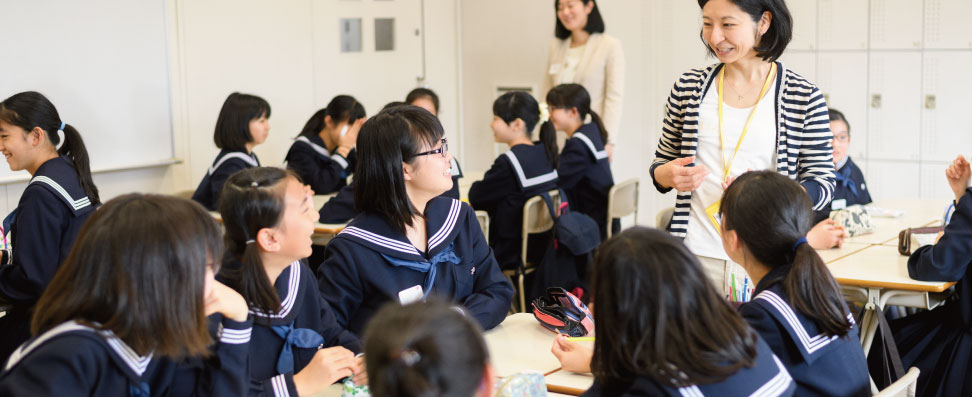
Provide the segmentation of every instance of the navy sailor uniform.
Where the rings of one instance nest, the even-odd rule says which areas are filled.
[[[895,320],[889,323],[905,369],[914,366],[921,370],[917,386],[917,396],[947,396],[972,395],[972,311],[972,236],[972,188],[969,188],[956,204],[955,211],[941,238],[936,244],[924,246],[915,250],[908,259],[908,273],[911,278],[922,281],[957,281],[952,298],[940,307]],[[881,355],[873,349],[868,359],[878,359]]]
[[[319,222],[327,224],[339,224],[346,223],[356,216],[358,212],[355,207],[354,200],[353,183],[340,188],[335,196],[330,198],[321,208],[319,212],[320,217]],[[453,182],[453,187],[449,190],[443,193],[440,197],[453,198],[459,200],[459,192],[458,181],[462,176],[461,168],[453,157],[450,170]]]
[[[791,268],[790,264],[773,268],[757,285],[753,300],[742,305],[739,311],[753,329],[757,331],[784,364],[797,384],[797,395],[849,396],[870,396],[870,385],[866,361],[860,343],[859,330],[845,305],[844,310],[853,327],[844,337],[829,336],[822,332],[813,319],[793,308],[784,290],[783,281]]]
[[[330,307],[322,298],[317,287],[317,280],[307,265],[301,261],[296,261],[282,271],[273,284],[282,303],[278,312],[265,313],[255,308],[249,308],[254,321],[250,351],[248,396],[298,396],[293,376],[308,365],[320,347],[342,346],[356,353],[362,351],[359,339],[338,324]],[[238,270],[241,264],[235,260],[224,264],[224,269],[231,271]],[[219,279],[225,281],[222,271]]]
[[[232,151],[223,149],[217,156],[212,165],[208,170],[192,196],[192,200],[197,201],[206,208],[211,211],[217,210],[219,198],[223,185],[230,176],[238,171],[253,167],[259,167],[260,163],[255,153],[248,153],[241,151]]]
[[[581,126],[565,143],[559,159],[558,171],[559,177],[559,187],[564,190],[568,198],[570,209],[588,215],[598,223],[602,241],[606,236],[606,223],[608,196],[609,191],[614,184],[607,152],[605,150],[597,124],[589,123]],[[613,221],[611,226],[615,232],[620,229],[619,221]]]
[[[870,195],[861,170],[848,155],[845,162],[835,173],[836,185],[833,196],[834,201],[845,199],[846,206],[871,204],[872,200]]]
[[[301,136],[297,137],[287,153],[285,160],[287,167],[292,169],[297,173],[304,184],[309,185],[316,194],[329,194],[337,191],[346,184],[347,177],[354,172],[356,161],[354,148],[350,151],[347,158],[337,153],[330,154],[322,138],[317,134],[311,136]]]
[[[83,224],[94,211],[95,207],[81,186],[72,161],[65,157],[58,157],[47,161],[38,168],[25,189],[12,216],[13,222],[10,226],[12,252],[11,263],[0,267],[0,301],[12,305],[6,315],[0,318],[0,361],[5,360],[14,349],[30,337],[29,325],[34,306],[67,256]]]
[[[329,242],[325,255],[325,260],[319,269],[318,279],[321,293],[334,310],[339,323],[355,334],[361,335],[368,321],[376,311],[388,302],[401,302],[400,297],[420,300],[431,294],[459,304],[464,313],[475,318],[484,329],[491,329],[504,319],[511,303],[513,288],[501,272],[483,235],[472,209],[458,200],[439,197],[430,201],[425,209],[428,251],[420,253],[401,232],[392,228],[382,216],[372,213],[363,213],[353,219],[347,227]],[[421,288],[421,294],[407,294]]]
[[[547,159],[544,146],[540,143],[532,145],[522,144],[514,146],[496,159],[481,181],[474,182],[469,191],[469,203],[474,209],[486,211],[490,216],[489,241],[498,263],[504,268],[512,268],[521,263],[522,237],[522,216],[524,203],[533,196],[557,188],[558,175]],[[541,236],[530,236],[531,240]],[[542,240],[535,243],[542,245]],[[527,246],[533,247],[534,243]]]
[[[110,330],[100,330],[72,321],[56,326],[19,347],[6,363],[0,376],[0,395],[60,396],[73,395],[146,397],[151,396],[237,396],[244,393],[248,346],[252,321],[240,322],[222,318],[218,334],[213,337],[219,342],[210,348],[212,355],[207,358],[193,358],[178,362],[165,358],[157,358],[152,355],[140,356]]]
[[[759,396],[764,397],[793,395],[796,388],[795,384],[783,364],[762,339],[757,338],[757,357],[752,368],[743,368],[727,378],[719,382],[707,384],[686,386],[677,389],[669,385],[664,385],[648,376],[637,377],[629,383],[619,382],[615,384],[605,385],[595,380],[591,388],[581,395],[585,397],[610,396],[684,396],[688,397],[703,396]]]

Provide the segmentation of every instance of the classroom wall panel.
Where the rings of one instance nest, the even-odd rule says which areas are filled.
[[[788,1],[787,5],[793,17],[793,36],[787,50],[812,50],[817,48],[817,40],[818,18],[817,14],[818,0],[799,0],[797,1]]]
[[[924,47],[928,49],[972,49],[972,37],[969,33],[968,17],[972,14],[972,1],[966,0],[924,0]]]
[[[868,172],[865,176],[873,201],[892,199],[917,199],[922,197],[919,191],[920,183],[920,169],[918,161],[878,160],[871,159],[868,163]]]
[[[863,77],[868,75],[868,57],[865,51],[840,52],[826,51],[821,51],[818,56],[818,70],[815,82],[821,90],[827,101],[828,107],[837,109],[844,113],[850,125],[851,139],[849,154],[856,162],[866,158],[868,145],[868,81]]]
[[[925,51],[923,55],[923,71],[922,75],[923,103],[921,117],[921,160],[926,161],[950,161],[959,153],[972,150],[972,118],[968,117],[970,109],[969,100],[969,93],[972,88],[972,76],[968,73],[953,73],[957,65],[972,65],[972,51]]]
[[[871,0],[870,7],[870,49],[916,49],[921,48],[922,32],[922,14],[923,2],[914,0]]]
[[[805,51],[790,51],[788,50],[780,59],[784,66],[810,81],[815,83],[817,80],[817,55],[815,52]]]
[[[909,52],[871,52],[869,63],[869,87],[870,97],[868,123],[868,154],[871,158],[885,160],[919,160],[921,96],[921,80],[910,76],[920,76],[921,64],[921,53],[916,51]]]
[[[817,13],[818,33],[818,49],[825,50],[862,50],[867,48],[868,40],[868,10],[869,4],[868,0],[819,0]]]
[[[945,176],[945,171],[950,162],[942,161],[940,162],[923,162],[920,168],[921,181],[920,182],[922,199],[939,199],[943,201],[954,199],[954,195],[949,186]],[[968,155],[969,149],[964,149],[964,154]],[[944,207],[941,212],[944,214]]]

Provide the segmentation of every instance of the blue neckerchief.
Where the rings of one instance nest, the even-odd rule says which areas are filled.
[[[436,265],[440,263],[447,262],[458,264],[461,262],[461,258],[456,255],[454,251],[454,244],[450,244],[447,248],[437,254],[428,261],[413,261],[394,258],[384,254],[380,254],[394,266],[399,266],[427,274],[424,283],[423,294],[423,298],[427,297],[433,287],[436,273]]]
[[[294,373],[294,361],[292,349],[294,346],[302,348],[316,348],[320,346],[324,343],[324,338],[314,330],[305,328],[294,328],[293,324],[273,326],[270,328],[279,336],[284,339],[284,343],[279,355],[276,365],[277,374]]]
[[[4,232],[8,232],[10,231],[14,221],[16,214],[17,210],[15,209],[3,219],[2,224],[2,225]]]
[[[137,385],[129,381],[129,397],[151,397],[150,390],[148,383],[142,382]]]
[[[855,182],[850,178],[851,172],[851,167],[846,165],[843,169],[835,172],[835,177],[837,186],[847,188],[856,196],[858,192]]]

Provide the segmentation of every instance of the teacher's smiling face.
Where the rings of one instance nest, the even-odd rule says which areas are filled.
[[[567,30],[572,31],[582,30],[587,26],[588,16],[592,11],[594,6],[594,1],[592,0],[585,2],[581,0],[558,0],[557,5],[557,17]]]
[[[751,16],[730,0],[709,0],[702,9],[702,17],[703,21],[702,34],[703,39],[722,63],[732,63],[755,55],[754,47],[759,43],[759,37],[766,32],[769,27],[772,16],[769,12],[764,12],[759,21],[755,23]]]

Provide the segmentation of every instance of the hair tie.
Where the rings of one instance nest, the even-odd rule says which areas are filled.
[[[550,119],[549,118],[550,113],[548,104],[544,102],[539,104],[540,114],[540,122],[541,124],[546,122]]]
[[[246,245],[248,245],[252,243],[255,243],[255,240],[254,239],[250,239],[246,241]]]
[[[413,350],[404,350],[400,355],[400,359],[404,362],[406,366],[411,367],[421,360],[421,355]]]
[[[59,131],[63,131],[66,125],[66,123],[62,121],[60,124]]]
[[[800,245],[808,243],[806,237],[801,237],[794,243],[792,247],[792,251],[795,253],[797,249]]]

